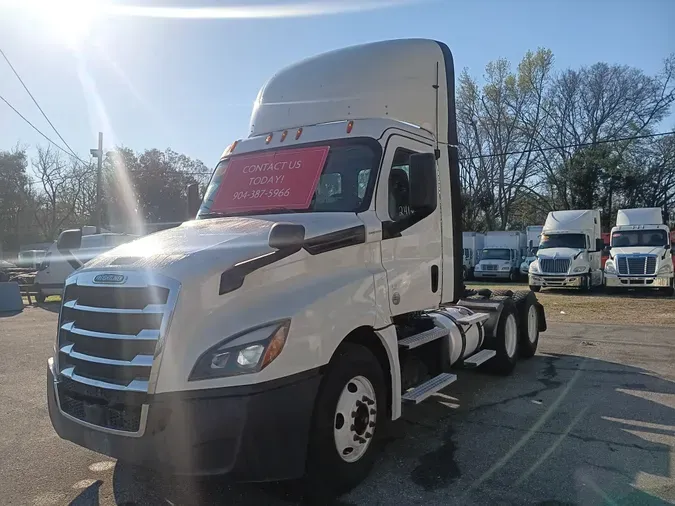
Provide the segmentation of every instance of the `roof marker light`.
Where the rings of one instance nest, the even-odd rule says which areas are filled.
[[[287,136],[288,132],[287,130],[284,130],[281,135],[280,142],[283,142]]]
[[[303,128],[298,128],[295,136],[295,140],[298,140],[302,134],[303,130]]]
[[[351,133],[352,129],[353,129],[354,121],[352,120],[350,120],[347,124],[346,132],[347,134]]]

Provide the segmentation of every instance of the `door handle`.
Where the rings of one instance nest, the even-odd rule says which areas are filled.
[[[439,279],[439,267],[436,265],[432,265],[431,268],[431,289],[432,293],[436,293],[438,291]]]

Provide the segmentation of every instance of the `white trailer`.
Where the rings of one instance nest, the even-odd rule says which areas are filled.
[[[480,260],[480,256],[485,243],[485,234],[474,232],[463,232],[462,236],[463,244],[463,273],[464,279],[472,279],[475,267]]]
[[[530,264],[529,273],[529,281],[530,289],[536,292],[545,287],[571,287],[586,290],[603,285],[603,273],[601,263],[601,256],[604,245],[602,240],[600,210],[566,210],[550,212],[544,224],[537,254],[537,259]]]
[[[525,231],[526,235],[527,243],[525,259],[523,261],[520,266],[520,270],[521,276],[526,277],[528,276],[530,264],[535,260],[538,249],[542,231],[544,226],[527,226]]]
[[[663,217],[661,208],[620,209],[617,214],[616,225],[611,231],[610,257],[605,264],[605,286],[610,290],[621,288],[658,288],[671,297],[674,292],[672,249],[669,227],[663,223]]]
[[[481,253],[481,258],[474,270],[474,276],[479,279],[494,279],[496,278],[507,279],[514,281],[518,279],[520,263],[523,261],[526,244],[526,236],[524,232],[518,231],[491,231],[486,234],[485,246]]]
[[[53,425],[61,437],[115,458],[172,472],[199,475],[217,473],[252,482],[304,477],[309,494],[338,495],[363,479],[373,465],[385,420],[400,418],[404,404],[417,404],[456,380],[456,368],[484,364],[506,375],[520,357],[532,357],[545,324],[543,309],[532,292],[498,295],[463,290],[461,211],[452,55],[446,45],[432,40],[397,40],[347,48],[311,58],[280,71],[263,86],[254,105],[249,136],[225,149],[200,206],[192,186],[188,194],[197,219],[110,250],[70,276],[65,285],[54,356],[48,360],[48,408]],[[82,231],[64,231],[57,244],[65,256],[78,246]]]

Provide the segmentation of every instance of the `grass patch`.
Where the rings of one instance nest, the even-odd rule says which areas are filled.
[[[663,326],[675,326],[675,298],[665,296],[657,291],[633,291],[617,294],[608,295],[601,292],[583,293],[575,290],[551,289],[544,289],[536,295],[545,308],[547,321],[552,322],[594,323],[601,324],[632,325]],[[467,283],[467,287],[476,289],[485,288],[493,289],[528,290],[527,285],[517,283],[500,284],[472,282]]]

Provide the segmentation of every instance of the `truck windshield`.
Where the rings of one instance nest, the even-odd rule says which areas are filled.
[[[541,236],[541,241],[539,245],[539,250],[551,248],[562,248],[585,249],[586,245],[585,234],[548,234]]]
[[[483,249],[481,260],[510,260],[510,249]]]
[[[375,140],[361,139],[338,140],[281,149],[235,155],[219,163],[208,187],[197,218],[201,219],[225,216],[255,215],[288,212],[362,212],[369,207],[381,155],[381,147]]]
[[[611,247],[629,247],[638,246],[657,247],[666,246],[668,243],[668,238],[665,231],[656,229],[657,230],[638,230],[614,232],[611,238]]]

